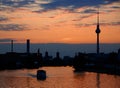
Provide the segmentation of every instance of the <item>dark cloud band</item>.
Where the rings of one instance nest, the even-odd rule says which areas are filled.
[[[0,30],[7,31],[21,31],[25,29],[25,25],[15,24],[0,24]]]
[[[14,39],[6,38],[4,39],[0,39],[0,43],[5,42],[9,42]]]
[[[1,0],[1,2],[3,5],[15,7],[22,7],[26,5],[30,5],[28,4],[33,3],[36,1],[34,0]]]
[[[0,22],[7,21],[9,19],[6,17],[1,15],[0,18]]]
[[[117,25],[115,26],[120,25],[120,22],[112,22],[110,23],[100,23],[100,25],[104,25],[105,26],[110,25],[108,26],[113,25]],[[96,23],[92,23],[94,24],[75,24],[75,26],[82,27],[88,27],[92,25],[96,25]]]
[[[55,9],[63,7],[69,8],[67,7],[72,7],[72,9],[83,7],[90,6],[97,6],[101,5],[108,4],[119,1],[120,0],[52,0],[52,2],[50,3],[40,5],[45,9],[49,9],[47,10],[53,9]]]
[[[49,3],[37,3],[35,2],[40,0],[1,0],[1,4],[6,6],[17,7],[17,8],[20,7],[26,7],[32,4],[34,4],[35,5],[36,3],[36,6],[42,7],[44,11],[45,10],[50,10],[57,9],[62,7],[67,8],[71,7],[71,11],[72,10],[76,8],[84,7],[89,6],[96,6],[108,4],[115,2],[119,2],[119,0],[43,0]]]

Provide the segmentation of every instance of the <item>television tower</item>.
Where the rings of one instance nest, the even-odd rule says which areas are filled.
[[[100,30],[99,17],[99,10],[98,8],[97,17],[97,27],[95,31],[97,35],[97,53],[98,55],[100,50],[99,45],[99,35],[101,31]]]

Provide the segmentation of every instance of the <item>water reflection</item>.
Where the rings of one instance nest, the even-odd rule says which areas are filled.
[[[98,73],[96,73],[96,76],[97,88],[100,88],[100,74]]]
[[[28,73],[28,76],[33,77],[31,78],[36,78],[36,75],[34,74]]]
[[[74,73],[72,68],[70,67],[44,67],[39,69],[47,70],[46,71],[47,73],[47,79],[44,81],[38,81],[36,78],[36,73],[37,69],[35,70],[19,70],[7,71],[9,70],[4,71],[0,71],[0,88],[120,88],[120,76],[116,76],[103,74],[99,74],[87,72],[78,73]]]
[[[75,71],[74,76],[75,79],[84,78],[85,76],[85,72],[76,72]]]

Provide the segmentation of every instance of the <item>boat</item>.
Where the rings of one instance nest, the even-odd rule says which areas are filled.
[[[40,80],[46,80],[46,71],[44,70],[37,70],[37,79]]]

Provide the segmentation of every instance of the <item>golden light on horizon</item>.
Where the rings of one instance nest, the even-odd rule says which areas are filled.
[[[4,34],[0,36],[2,37],[0,38],[11,38],[15,39],[19,41],[20,40],[31,39],[31,42],[34,43],[96,43],[96,37],[95,28],[97,27],[93,26],[89,27],[89,28],[87,27],[82,27],[85,29],[77,29],[70,27],[71,28],[64,26],[66,27],[62,27],[63,29],[59,28],[61,29],[57,29],[41,30],[32,30],[16,31],[7,31],[9,32],[0,31],[1,34]],[[101,43],[120,43],[119,36],[119,29],[114,30],[115,27],[109,26],[105,26],[107,27],[101,27],[100,42]],[[89,29],[90,27],[92,29]],[[111,37],[112,35],[112,39]]]

